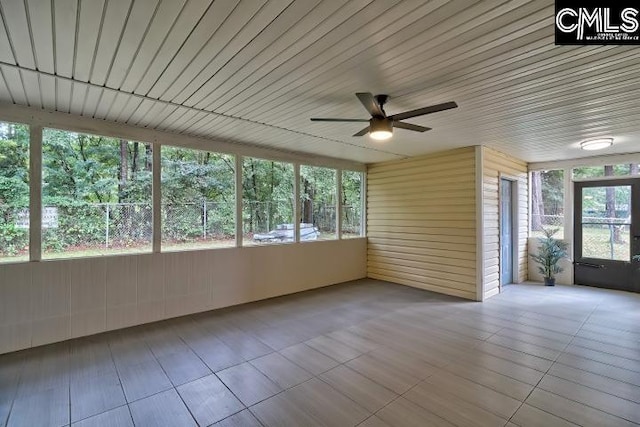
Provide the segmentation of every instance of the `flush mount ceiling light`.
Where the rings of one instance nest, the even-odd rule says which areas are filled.
[[[393,133],[393,121],[389,119],[385,118],[371,118],[370,121],[370,138],[377,140],[386,140],[392,137]]]
[[[596,139],[593,139],[580,142],[580,147],[584,150],[592,151],[604,149],[610,147],[613,143],[613,138],[600,138]]]

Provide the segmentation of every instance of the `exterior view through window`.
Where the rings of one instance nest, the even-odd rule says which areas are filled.
[[[531,175],[531,237],[539,237],[543,236],[543,229],[558,229],[554,237],[560,239],[564,237],[564,170],[550,170],[548,171],[534,171]]]
[[[301,165],[300,170],[300,188],[301,210],[300,241],[311,241],[320,239],[329,240],[337,238],[336,225],[336,170],[320,167]]]
[[[631,223],[631,186],[617,186],[613,187],[591,187],[582,189],[582,256],[588,258],[605,259],[623,261],[630,261]]]
[[[84,134],[54,129],[43,129],[42,242],[43,258],[81,257],[111,254],[151,252],[152,226],[152,147],[149,143],[134,142],[116,138]]]
[[[262,244],[289,243],[294,241],[294,198],[294,170],[292,164],[247,157],[243,159],[242,184],[243,201],[242,205],[243,225],[243,246],[249,246]]]
[[[29,129],[27,125],[0,122],[0,263],[7,262],[28,261],[29,255]]]
[[[347,171],[342,171],[342,189],[341,193],[342,201],[342,238],[360,237],[362,234],[362,196],[363,176],[363,172]]]
[[[582,224],[577,226],[582,226],[582,257],[624,261],[630,261],[630,242],[632,238],[630,229],[631,215],[631,188],[627,186],[596,187],[584,188],[582,196]],[[640,176],[640,164],[618,164],[616,165],[577,167],[572,170],[573,180],[582,180],[586,179],[629,176]]]
[[[235,246],[235,161],[233,156],[183,148],[163,146],[161,150],[162,168],[162,251],[168,251]]]

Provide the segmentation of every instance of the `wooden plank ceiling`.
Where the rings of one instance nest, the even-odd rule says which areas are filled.
[[[606,135],[616,137],[616,144],[607,153],[640,152],[640,50],[635,47],[581,47],[553,46],[553,0],[55,0],[0,0],[0,101],[65,112],[183,134],[255,144],[370,163],[481,143],[531,162],[580,157],[589,154],[576,148],[581,139]],[[310,116],[369,118],[353,93],[360,91],[389,94],[388,114],[452,100],[461,107],[408,121],[435,129],[424,134],[397,129],[392,140],[382,143],[350,136],[362,128],[362,123],[310,123]]]

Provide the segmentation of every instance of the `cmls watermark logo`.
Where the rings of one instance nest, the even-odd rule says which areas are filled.
[[[640,1],[636,0],[629,1],[611,0],[592,1],[556,0],[555,27],[555,45],[640,45]]]

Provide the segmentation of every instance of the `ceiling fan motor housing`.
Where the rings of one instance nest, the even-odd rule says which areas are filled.
[[[370,119],[370,132],[378,132],[382,131],[389,132],[393,132],[393,120],[383,117],[374,117]]]

